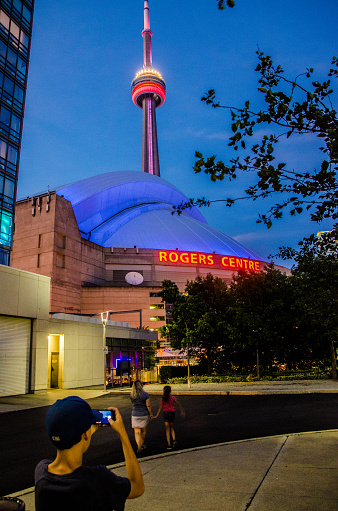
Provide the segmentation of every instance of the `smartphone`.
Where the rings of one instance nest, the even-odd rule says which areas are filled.
[[[111,419],[116,420],[115,416],[115,412],[112,410],[98,410],[103,416],[101,420],[96,423],[101,426],[109,426],[109,420],[107,419]]]

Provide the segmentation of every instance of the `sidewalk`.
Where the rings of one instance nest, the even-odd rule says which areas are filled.
[[[139,459],[147,491],[141,498],[126,502],[126,511],[144,511],[145,507],[157,511],[239,511],[338,511],[338,429],[334,430],[285,435],[233,442],[167,453]],[[327,393],[338,393],[338,382],[330,380],[311,380],[305,381],[214,384],[195,384],[189,389],[187,385],[172,385],[173,394],[205,395],[212,394],[235,395]],[[50,390],[38,394],[0,398],[0,413],[50,405],[57,399],[74,394],[86,399],[97,397],[105,394],[101,387],[92,389]],[[26,511],[35,511],[33,487],[11,495],[21,498],[26,503]],[[153,384],[144,387],[151,394],[162,394],[163,385]],[[124,463],[109,467],[119,475],[126,475]],[[107,394],[130,393],[129,388],[109,389]]]
[[[220,383],[198,384],[192,384],[190,390],[187,384],[179,384],[171,385],[173,395],[191,395],[195,394],[200,395],[216,394],[227,395],[255,395],[278,394],[294,394],[317,393],[338,393],[338,381],[330,380],[294,380],[290,381],[269,381],[247,382]],[[149,394],[162,394],[163,384],[151,384],[144,387]]]
[[[156,511],[278,511],[338,511],[338,460],[337,456],[338,434],[337,430],[286,435],[234,442],[182,451],[141,459],[140,463],[145,483],[146,490],[143,497],[126,502],[126,511],[143,511],[149,509]],[[26,511],[34,511],[34,487],[12,495],[23,499],[26,505]],[[119,475],[126,475],[124,463],[110,467]]]

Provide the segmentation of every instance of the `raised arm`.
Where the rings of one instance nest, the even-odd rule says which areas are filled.
[[[114,407],[107,408],[114,411],[116,420],[109,419],[109,422],[112,428],[118,435],[121,441],[127,470],[127,476],[131,484],[131,491],[127,498],[130,499],[136,498],[142,495],[145,489],[144,485],[143,478],[139,464],[133,449],[130,443],[129,438],[125,429],[122,417],[118,409]]]

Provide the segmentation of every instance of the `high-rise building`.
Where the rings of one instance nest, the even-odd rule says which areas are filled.
[[[152,47],[151,43],[152,33],[150,26],[149,6],[147,0],[144,0],[144,29],[142,33],[143,41],[143,59],[144,61],[143,68],[135,77],[132,83],[132,97],[134,104],[143,110],[143,128],[142,151],[142,171],[159,176],[160,173],[156,120],[156,109],[164,103],[165,99],[165,91],[166,87],[165,82],[160,74],[152,66]]]
[[[0,0],[0,264],[10,265],[14,222],[14,212],[18,175],[23,121],[28,68],[31,41],[34,0]]]

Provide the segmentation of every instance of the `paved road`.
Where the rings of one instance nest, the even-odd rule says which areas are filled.
[[[305,395],[218,396],[180,396],[180,400],[186,411],[186,419],[178,417],[176,423],[176,431],[180,449],[243,439],[306,431],[313,431],[338,428],[338,394],[310,394]],[[44,420],[47,407],[0,414],[0,494],[5,495],[32,486],[34,467],[41,458],[53,458],[54,450],[45,433]],[[111,428],[100,428],[99,432],[94,435],[91,447],[87,453],[84,462],[88,464],[102,463],[109,465],[122,461],[123,457],[119,441]],[[134,438],[130,424],[130,401],[128,396],[104,396],[89,400],[92,408],[105,408],[111,405],[117,406],[122,413],[130,438]],[[148,431],[146,456],[163,452],[166,448],[163,422],[161,417],[149,425]],[[157,411],[160,396],[151,396],[153,410]]]

